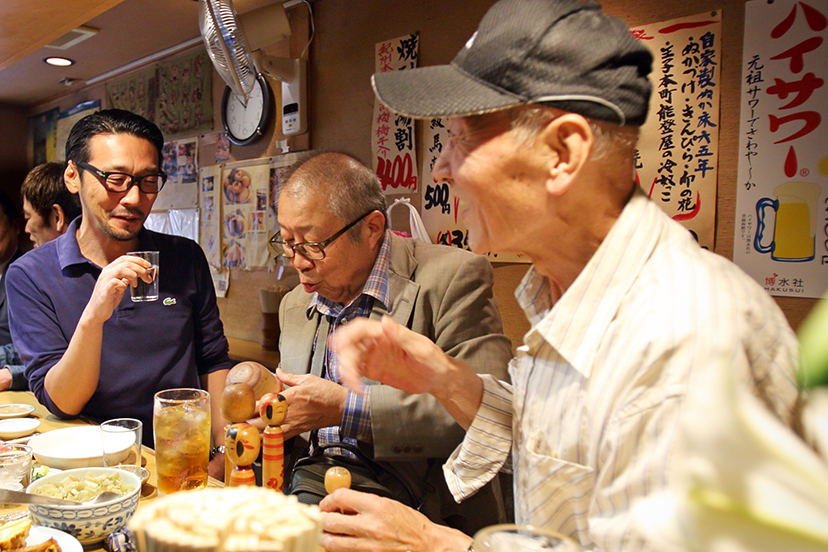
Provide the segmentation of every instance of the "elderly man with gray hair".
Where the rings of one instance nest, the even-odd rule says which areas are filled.
[[[390,321],[355,321],[335,334],[333,348],[350,388],[360,389],[363,377],[436,398],[468,432],[443,469],[454,498],[462,501],[511,462],[514,469],[516,521],[567,534],[587,550],[658,550],[634,521],[632,506],[637,499],[665,489],[671,482],[673,462],[683,453],[677,437],[678,417],[696,371],[710,370],[724,361],[742,387],[757,397],[786,425],[795,421],[798,397],[794,376],[799,344],[781,311],[763,289],[728,260],[700,248],[689,232],[671,219],[636,186],[633,177],[636,138],[649,108],[651,55],[619,20],[604,15],[596,3],[573,0],[502,0],[494,5],[451,65],[374,75],[377,98],[395,111],[413,117],[447,117],[452,139],[433,167],[434,178],[448,182],[467,207],[462,213],[472,250],[524,254],[533,264],[515,293],[532,326],[509,366],[511,384],[474,372],[424,338]],[[471,538],[428,522],[409,508],[341,488],[323,501],[326,549],[331,552],[347,550],[471,551]]]
[[[301,284],[280,303],[280,380],[289,387],[282,393],[289,406],[282,428],[287,439],[302,434],[310,441],[310,457],[302,458],[301,463],[339,464],[363,473],[370,469],[397,485],[387,487],[391,496],[416,508],[434,521],[446,523],[470,534],[481,527],[500,521],[504,516],[498,484],[488,485],[470,502],[459,505],[452,500],[440,467],[463,437],[463,430],[436,399],[428,395],[414,396],[385,385],[371,385],[363,396],[342,387],[338,359],[327,347],[328,337],[338,328],[360,319],[378,320],[385,316],[429,340],[443,353],[471,367],[472,372],[504,379],[512,347],[502,332],[501,317],[493,296],[493,269],[485,257],[462,250],[398,236],[388,229],[385,198],[376,175],[355,159],[339,153],[324,153],[307,160],[290,175],[280,192],[278,212],[279,232],[270,239],[277,254],[287,258],[298,273]],[[284,484],[304,502],[318,502],[321,496],[304,491],[296,474]]]

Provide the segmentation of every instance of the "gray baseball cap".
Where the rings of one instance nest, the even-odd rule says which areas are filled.
[[[488,11],[474,34],[450,64],[373,75],[372,84],[377,98],[395,112],[416,118],[466,116],[501,110],[522,104],[537,103],[584,115],[594,119],[639,126],[645,122],[651,89],[647,76],[651,70],[652,55],[644,45],[633,37],[624,23],[602,13],[600,5],[592,1],[568,0],[500,0]]]

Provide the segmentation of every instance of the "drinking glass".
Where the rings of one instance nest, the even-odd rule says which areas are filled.
[[[147,283],[139,278],[136,286],[131,288],[131,298],[133,302],[140,302],[157,301],[159,294],[158,289],[159,251],[132,251],[126,255],[139,257],[150,262],[151,266],[148,270],[152,279],[151,283]]]
[[[142,436],[142,422],[136,419],[128,418],[120,418],[106,421],[101,424],[103,463],[105,467],[117,467],[125,465],[141,466]]]
[[[483,528],[475,534],[473,548],[475,552],[535,552],[539,551],[578,552],[582,550],[579,544],[567,537],[558,533],[540,528],[527,525],[502,524]]]
[[[24,490],[28,485],[30,481],[32,465],[32,450],[29,446],[17,444],[4,444],[0,446],[0,487],[13,490]]]
[[[153,423],[159,493],[168,494],[181,490],[204,488],[207,484],[210,442],[210,396],[208,392],[197,389],[181,388],[157,392],[154,399]]]

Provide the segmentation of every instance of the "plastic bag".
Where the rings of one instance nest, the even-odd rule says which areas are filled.
[[[398,205],[404,205],[408,207],[409,211],[409,221],[411,236],[414,238],[427,243],[432,243],[429,237],[419,213],[414,206],[410,204],[410,199],[406,198],[399,198],[387,209],[387,213],[389,221],[391,220],[390,215],[392,209]]]

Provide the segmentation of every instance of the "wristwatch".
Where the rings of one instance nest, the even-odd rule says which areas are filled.
[[[210,454],[209,458],[211,462],[217,454],[224,454],[226,449],[224,445],[220,445],[222,446],[215,446],[210,449]]]

